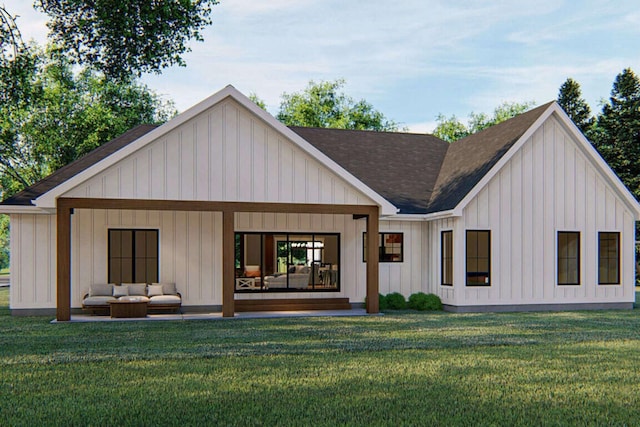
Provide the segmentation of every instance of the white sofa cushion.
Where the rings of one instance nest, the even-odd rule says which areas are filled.
[[[163,295],[163,286],[161,285],[149,285],[147,289],[147,296],[151,297],[155,296],[159,296]]]
[[[176,284],[174,283],[152,283],[152,285],[161,285],[162,287],[162,294],[167,295],[177,295],[177,291]]]
[[[129,295],[133,295],[146,296],[146,283],[122,283],[122,285],[126,285],[128,287],[129,291]]]
[[[124,285],[118,286],[117,285],[113,287],[113,296],[116,297],[128,296],[129,294],[129,290],[128,286]]]
[[[90,285],[89,297],[90,296],[113,296],[113,290],[114,284],[108,283],[110,284],[94,284]]]
[[[175,295],[157,295],[159,296],[154,296],[150,297],[149,305],[150,303],[150,305],[159,304],[159,305],[170,304],[176,305],[181,304],[181,299],[179,296]]]
[[[111,296],[89,296],[83,300],[83,305],[86,306],[108,306],[108,302],[111,301],[115,301],[116,299],[115,297]]]

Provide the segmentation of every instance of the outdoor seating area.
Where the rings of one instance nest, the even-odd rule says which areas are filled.
[[[177,290],[175,283],[123,283],[119,285],[109,283],[107,284],[95,284],[91,285],[88,293],[84,295],[82,305],[83,310],[94,315],[110,315],[114,317],[144,317],[149,312],[159,312],[164,311],[179,312],[182,304],[182,296]]]

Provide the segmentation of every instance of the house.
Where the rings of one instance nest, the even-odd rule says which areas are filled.
[[[378,292],[409,294],[420,291],[439,295],[447,309],[457,311],[632,308],[635,296],[635,222],[640,216],[638,203],[557,104],[551,102],[450,145],[430,135],[285,127],[230,85],[160,127],[139,126],[1,203],[0,212],[11,215],[11,308],[13,315],[55,312],[58,320],[67,320],[81,307],[83,295],[93,283],[148,282],[174,282],[182,294],[184,311],[217,310],[230,317],[238,310],[257,309],[278,301],[304,307],[363,304],[371,314],[378,311]]]

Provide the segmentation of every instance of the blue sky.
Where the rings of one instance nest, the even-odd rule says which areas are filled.
[[[161,75],[145,75],[142,80],[161,95],[174,100],[180,112],[230,83],[245,94],[253,92],[266,101],[269,111],[276,114],[281,93],[301,91],[309,80],[347,79],[346,93],[357,99],[366,99],[389,118],[416,132],[432,131],[439,113],[466,118],[470,112],[490,112],[503,101],[532,101],[539,105],[556,98],[559,86],[570,76],[578,81],[592,109],[599,112],[601,99],[608,97],[616,75],[628,66],[640,74],[640,5],[635,1],[586,1],[538,0],[534,1],[432,0],[363,1],[303,0],[223,0],[214,9],[212,26],[206,29],[203,43],[191,43],[193,51],[185,56],[188,66],[168,69]],[[9,12],[20,15],[18,23],[24,37],[44,42],[46,38],[46,17],[33,11],[26,0],[5,0]]]

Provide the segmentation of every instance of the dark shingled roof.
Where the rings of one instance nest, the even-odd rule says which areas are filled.
[[[453,209],[548,108],[552,103],[548,103],[516,117],[450,144],[432,135],[403,133],[294,127],[289,128],[296,133],[398,208],[402,214],[422,214]],[[31,201],[110,155],[154,129],[154,125],[141,125],[103,145],[74,162],[61,168],[39,182],[2,202],[5,205],[31,205]]]
[[[95,164],[132,142],[156,128],[156,125],[139,125],[116,138],[98,147],[77,160],[62,167],[40,181],[8,198],[0,203],[6,205],[18,205],[27,206],[32,205],[31,201]]]
[[[455,208],[458,204],[482,178],[549,107],[554,102],[550,102],[496,125],[452,143],[448,150],[440,171],[427,212],[445,211]]]
[[[292,130],[394,205],[403,213],[425,212],[449,144],[432,135],[318,128],[290,127]]]

